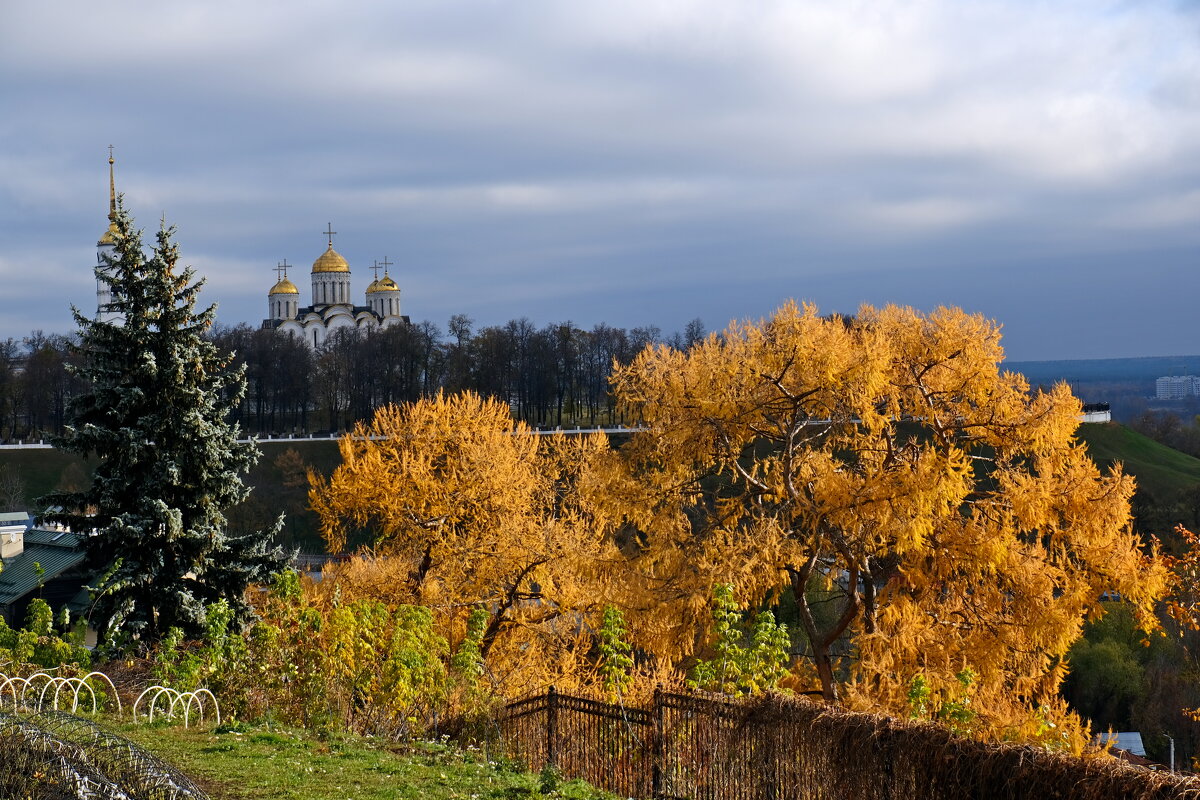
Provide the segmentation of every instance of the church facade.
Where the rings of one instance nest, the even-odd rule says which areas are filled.
[[[401,315],[401,294],[398,284],[387,274],[391,263],[384,260],[382,277],[378,276],[378,263],[375,278],[365,291],[365,305],[355,305],[352,300],[351,271],[348,262],[333,248],[332,237],[334,233],[330,228],[325,232],[329,238],[327,249],[314,261],[311,272],[311,305],[300,307],[300,290],[288,278],[286,261],[275,268],[282,273],[268,294],[268,318],[263,321],[263,327],[297,336],[313,347],[317,347],[338,330],[380,330],[409,322],[408,317]]]

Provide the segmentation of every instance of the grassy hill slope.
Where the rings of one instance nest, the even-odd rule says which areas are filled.
[[[308,551],[321,551],[323,544],[318,534],[315,516],[307,510],[307,485],[303,471],[308,467],[327,476],[342,462],[335,440],[297,440],[261,442],[262,457],[245,479],[252,490],[250,498],[227,513],[231,526],[238,530],[268,528],[282,511],[286,513],[284,543]],[[58,489],[79,490],[89,485],[92,465],[76,455],[48,448],[0,449],[0,468],[18,476],[23,484],[24,501],[12,510],[37,511],[36,498]],[[280,458],[289,450],[296,452],[298,459]]]
[[[1125,471],[1137,479],[1139,486],[1159,495],[1173,494],[1200,484],[1200,460],[1158,443],[1118,423],[1081,425],[1077,437],[1085,443],[1094,460],[1104,467],[1120,461]]]

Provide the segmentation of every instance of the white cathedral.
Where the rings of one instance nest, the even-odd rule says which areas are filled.
[[[314,261],[311,272],[312,305],[299,308],[300,291],[286,276],[287,265],[285,260],[276,269],[283,272],[268,294],[268,316],[262,326],[300,337],[315,348],[337,330],[346,329],[363,331],[389,328],[398,324],[408,324],[408,318],[401,315],[400,289],[388,273],[389,262],[384,258],[384,276],[379,278],[376,264],[376,276],[365,292],[366,306],[355,306],[351,300],[350,269],[348,262],[333,248],[332,237],[335,233],[330,225],[325,232],[328,237],[328,249]]]
[[[387,272],[391,262],[383,259],[384,276],[378,277],[378,263],[375,278],[365,291],[366,306],[357,306],[351,301],[350,268],[347,260],[334,250],[332,238],[335,233],[330,224],[325,232],[328,238],[328,248],[314,261],[311,272],[312,305],[299,307],[300,291],[288,278],[286,260],[275,268],[281,275],[268,293],[268,318],[263,321],[262,327],[298,336],[311,346],[317,347],[338,329],[366,331],[386,329],[396,325],[409,323],[409,317],[401,315],[400,288]],[[109,226],[97,243],[97,263],[103,266],[114,251],[116,200],[113,159],[110,147],[110,197]],[[110,311],[111,291],[108,283],[97,277],[97,320],[111,321],[119,316]]]

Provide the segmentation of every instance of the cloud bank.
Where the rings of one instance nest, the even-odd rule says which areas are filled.
[[[142,226],[153,228],[164,213],[225,323],[259,323],[278,260],[299,266],[291,275],[306,293],[307,265],[324,249],[323,228],[331,220],[361,293],[374,260],[390,257],[410,316],[442,323],[455,312],[489,325],[513,318],[678,328],[695,316],[718,329],[732,318],[761,317],[790,296],[849,313],[862,303],[958,304],[1003,321],[1011,357],[1044,358],[1195,353],[1200,345],[1192,301],[1200,224],[1200,9],[1188,3],[854,2],[589,1],[280,3],[15,1],[0,32],[0,78],[6,110],[0,118],[0,203],[11,239],[0,251],[0,273],[12,289],[0,336],[71,330],[67,304],[94,305],[91,267],[107,204],[106,145],[116,144],[118,184]]]

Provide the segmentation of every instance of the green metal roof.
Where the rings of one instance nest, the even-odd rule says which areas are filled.
[[[24,552],[5,564],[0,575],[0,606],[6,606],[37,589],[39,581],[45,584],[84,562],[85,552],[81,545],[83,539],[77,534],[57,531],[31,530],[24,533]],[[39,577],[34,567],[36,562],[45,572]]]
[[[36,528],[28,530],[24,533],[24,541],[27,548],[31,544],[41,547],[52,547],[58,549],[64,549],[75,550],[79,549],[84,537],[79,534],[70,532]]]

